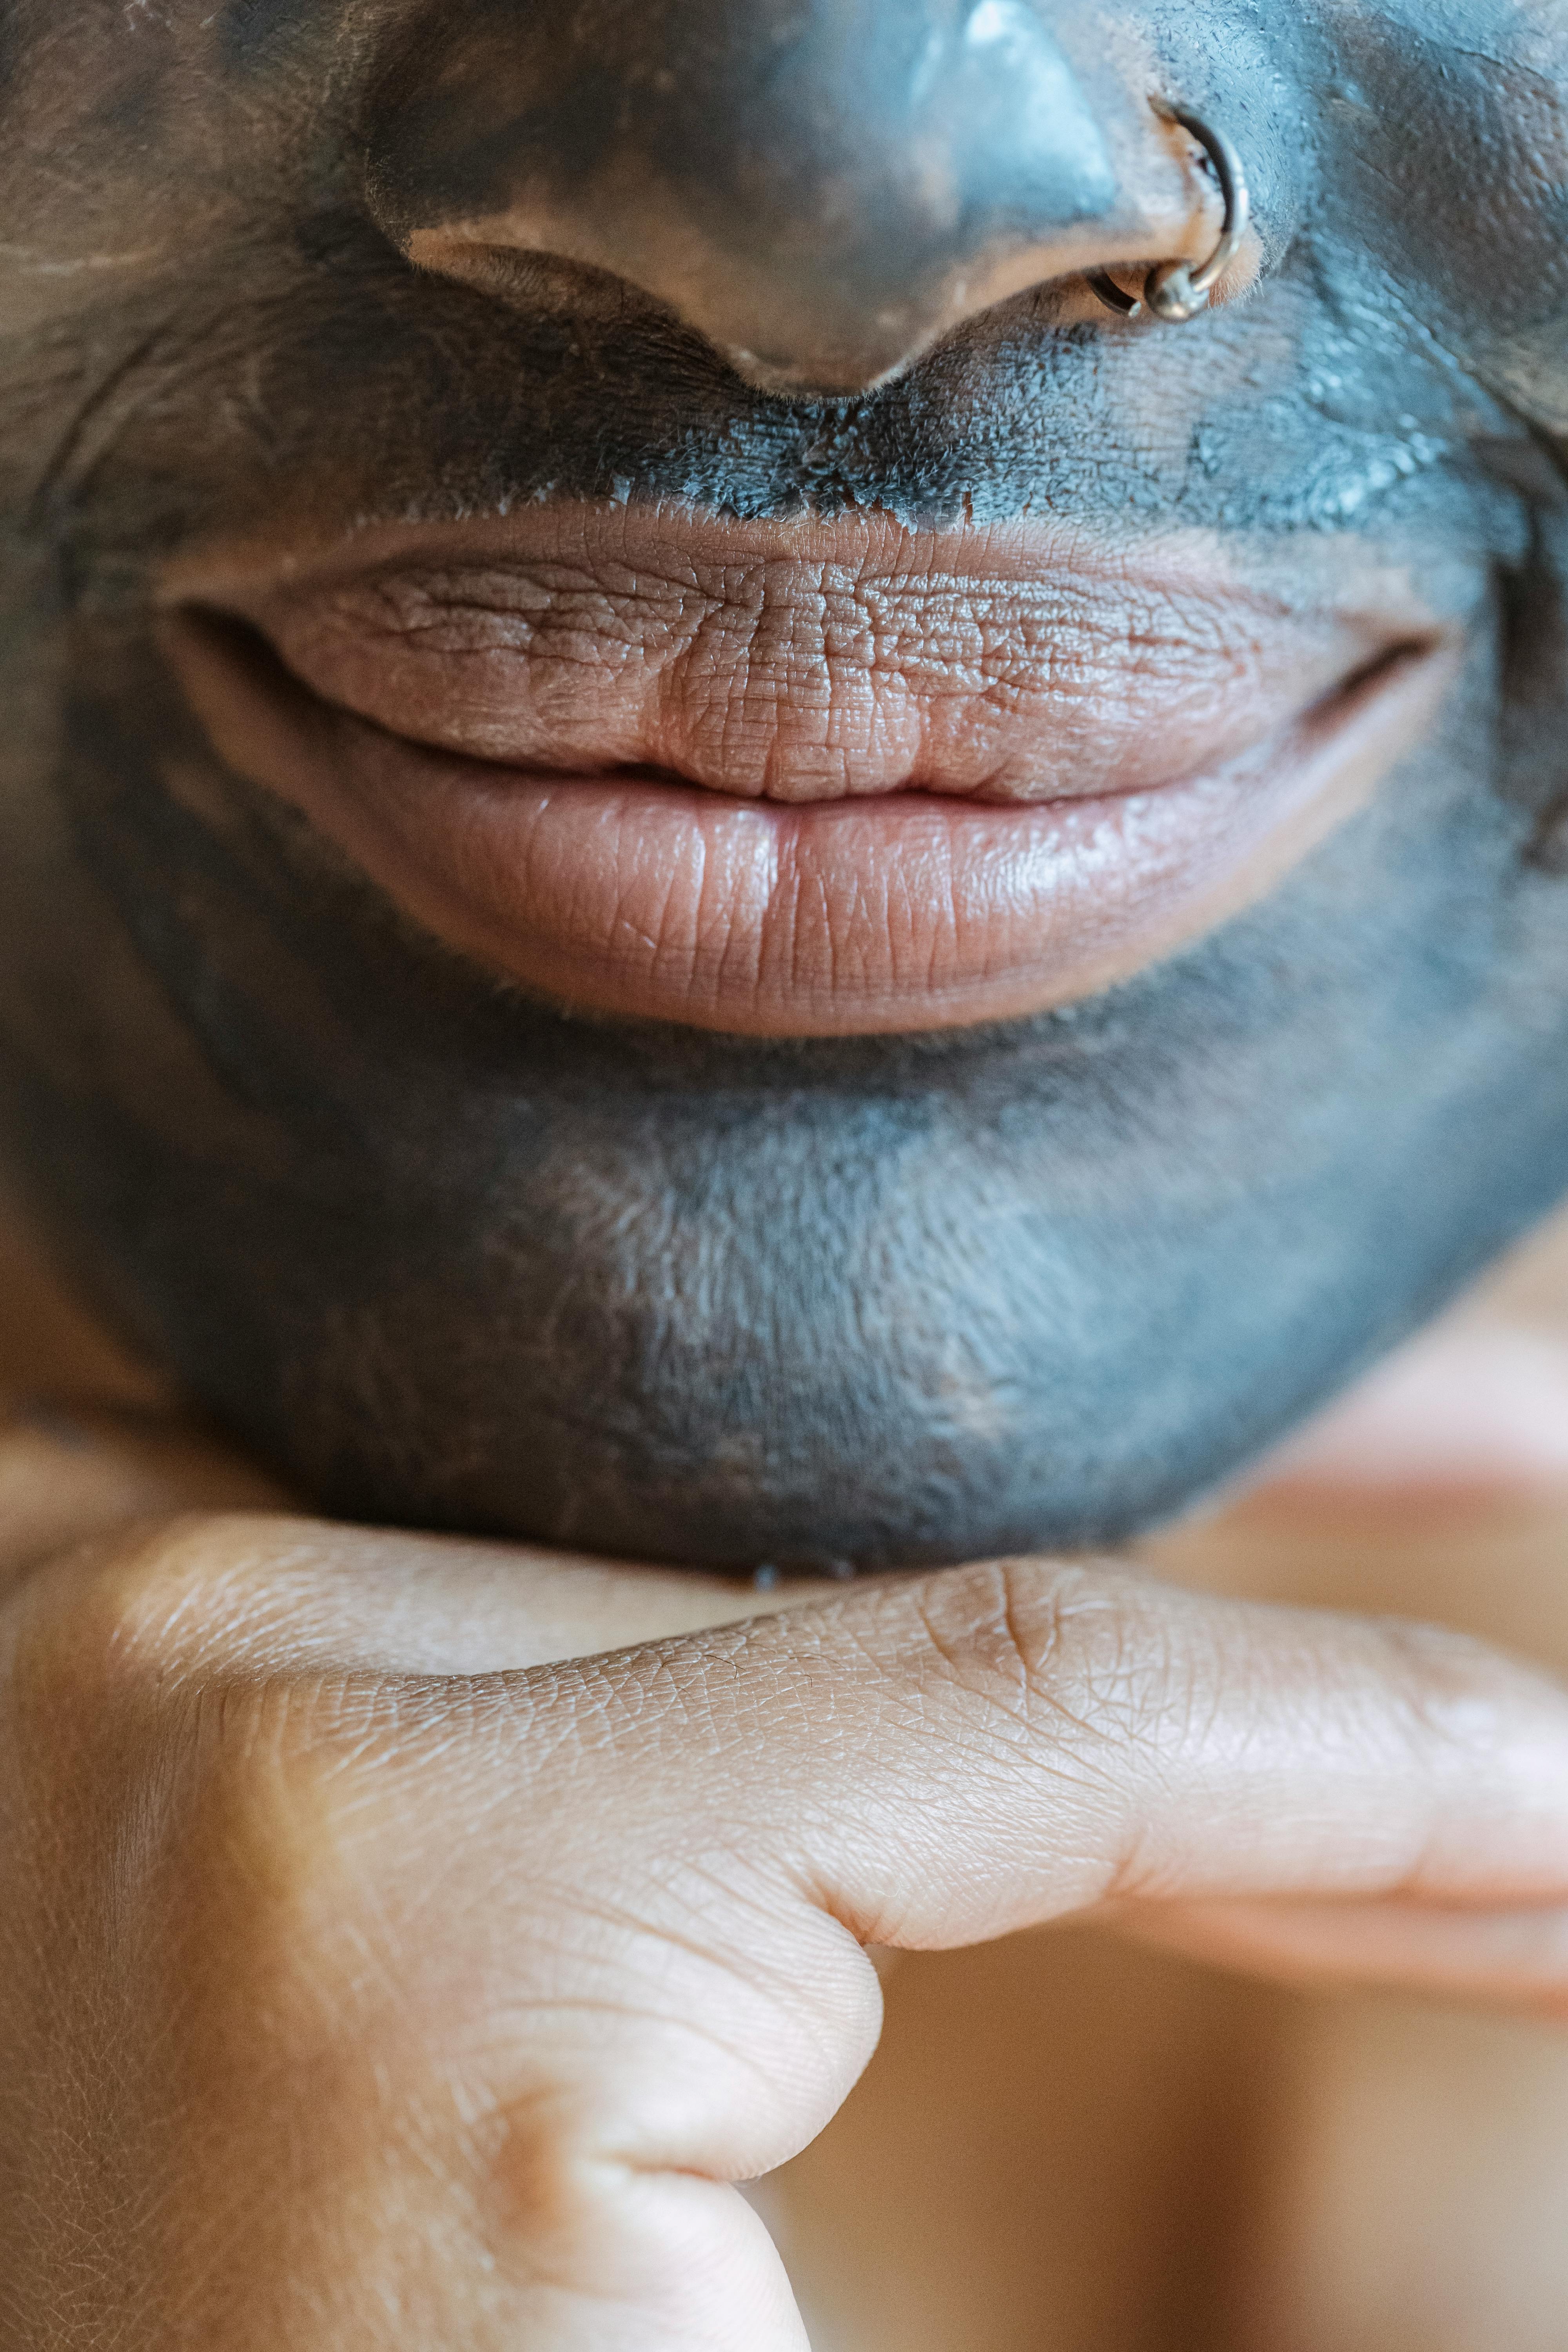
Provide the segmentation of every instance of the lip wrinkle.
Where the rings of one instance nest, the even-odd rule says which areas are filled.
[[[1458,657],[1460,639],[1374,617],[1286,630],[1270,699],[1226,688],[1200,732],[1119,770],[1110,754],[1086,778],[1075,765],[1085,710],[1076,704],[1056,751],[1032,753],[1027,796],[998,783],[1020,772],[999,735],[959,777],[903,766],[897,788],[773,800],[645,757],[591,760],[591,730],[574,770],[552,768],[525,741],[508,758],[422,741],[300,674],[249,613],[198,602],[172,611],[164,626],[169,656],[221,758],[297,808],[412,917],[459,951],[554,1003],[744,1034],[813,1036],[934,1030],[1026,1014],[1091,993],[1172,950],[1265,891],[1364,800],[1434,715]],[[1111,719],[1115,673],[1096,668],[1088,692]],[[775,671],[765,695],[788,688]]]
[[[1168,782],[1260,740],[1367,654],[1365,624],[1325,609],[1292,616],[1277,598],[1140,577],[1127,567],[1076,563],[1038,575],[1023,567],[993,575],[949,557],[917,565],[900,541],[878,562],[788,555],[680,565],[673,602],[638,617],[651,554],[664,581],[675,572],[668,548],[650,545],[638,570],[618,523],[596,556],[592,517],[572,575],[589,603],[568,620],[573,683],[560,690],[561,616],[543,596],[504,659],[490,650],[422,658],[384,627],[386,606],[407,603],[407,581],[293,575],[284,585],[214,600],[260,628],[286,663],[317,695],[407,740],[537,772],[596,774],[639,766],[736,796],[802,803],[911,788],[1023,801]],[[563,600],[562,569],[531,557],[531,577]],[[478,575],[492,602],[501,593],[493,559]],[[378,616],[367,632],[353,616],[368,596]],[[638,659],[626,669],[626,640],[637,638]]]

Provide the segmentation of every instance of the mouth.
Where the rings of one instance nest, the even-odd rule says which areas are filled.
[[[206,556],[165,583],[164,643],[187,698],[225,763],[298,809],[423,926],[483,965],[561,1004],[740,1034],[826,1036],[932,1030],[1030,1014],[1089,995],[1163,957],[1268,891],[1370,794],[1433,721],[1458,660],[1458,640],[1386,580],[1312,604],[1238,585],[1212,553],[1153,561],[1088,548],[1058,525],[915,534],[879,516],[747,524],[677,509],[562,507],[479,523],[367,528],[342,545]]]

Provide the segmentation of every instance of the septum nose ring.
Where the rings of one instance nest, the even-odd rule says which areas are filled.
[[[1157,263],[1148,273],[1142,299],[1126,293],[1102,268],[1087,272],[1087,282],[1103,305],[1124,318],[1136,318],[1145,309],[1165,323],[1188,323],[1207,307],[1211,291],[1240,251],[1252,217],[1250,196],[1244,163],[1233,142],[1193,112],[1173,106],[1157,105],[1156,110],[1188,131],[1205,150],[1214,168],[1226,207],[1220,240],[1208,260],[1196,269],[1182,259]]]

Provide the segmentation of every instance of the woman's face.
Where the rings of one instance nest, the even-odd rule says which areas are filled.
[[[340,1508],[696,1561],[930,1559],[1114,1537],[1200,1491],[1421,1316],[1568,1183],[1568,943],[1554,820],[1568,790],[1563,461],[1568,411],[1568,8],[1554,0],[1076,7],[1059,0],[10,0],[0,7],[0,1096],[14,1171],[86,1285],[236,1426]],[[1193,149],[1147,102],[1172,94],[1230,133],[1248,164],[1258,232],[1225,304],[1184,328],[1114,317],[1081,274],[1213,243]]]

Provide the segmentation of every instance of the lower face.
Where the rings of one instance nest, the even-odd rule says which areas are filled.
[[[753,394],[657,316],[595,316],[569,284],[515,311],[409,275],[366,229],[337,215],[222,230],[184,265],[175,332],[163,285],[136,285],[6,349],[0,879],[0,1096],[11,1168],[67,1263],[103,1308],[321,1504],[356,1515],[723,1567],[911,1563],[1116,1539],[1202,1495],[1438,1304],[1568,1184],[1568,934],[1550,844],[1563,774],[1555,480],[1547,443],[1413,317],[1347,231],[1300,236],[1254,299],[1179,331],[1093,322],[1050,292],[995,311],[868,400],[826,407]]]

